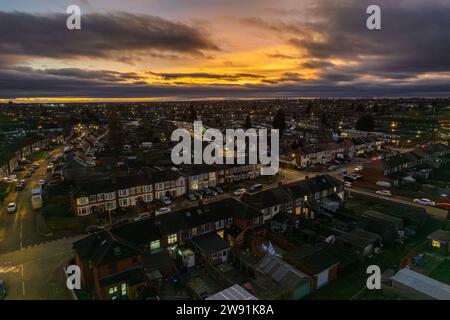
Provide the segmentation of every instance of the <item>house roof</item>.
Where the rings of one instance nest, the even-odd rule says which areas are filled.
[[[73,243],[73,248],[80,258],[82,260],[91,260],[96,265],[103,265],[130,257],[136,256],[141,254],[141,251],[131,243],[112,234],[109,230],[99,232],[86,237]]]
[[[308,276],[294,267],[277,257],[269,255],[265,255],[256,265],[256,270],[268,276],[278,284],[279,286],[287,288],[291,288],[297,285],[300,281],[309,280]]]
[[[325,243],[322,243],[318,245],[313,247],[309,246],[308,247],[304,246],[299,248],[296,252],[286,254],[286,256],[292,257],[293,263],[294,261],[296,267],[310,275],[315,275],[325,270],[346,260],[348,253],[338,248]]]
[[[377,234],[366,231],[362,229],[355,229],[353,231],[339,235],[338,238],[353,245],[357,247],[364,248],[369,245],[381,239],[381,238],[382,237]]]
[[[444,242],[450,242],[450,231],[447,231],[439,229],[430,234],[427,238],[431,240],[436,240]]]
[[[206,300],[258,300],[257,298],[248,292],[238,284],[236,284],[232,286],[208,297]]]
[[[396,282],[402,284],[426,295],[432,298],[439,300],[450,300],[450,286],[417,272],[407,268],[403,268],[396,273],[391,279]]]
[[[242,201],[258,209],[262,209],[288,202],[304,196],[331,189],[342,185],[344,183],[329,175],[320,175],[312,178],[296,182],[275,188],[264,190],[255,194],[243,194]]]
[[[228,242],[223,239],[215,232],[211,232],[191,239],[192,244],[193,242],[194,247],[198,249],[207,255],[219,252],[225,250],[229,248]]]
[[[120,225],[112,229],[111,232],[117,236],[130,242],[136,245],[142,245],[147,244],[153,241],[160,240],[161,236],[159,228],[155,224],[154,218],[145,219],[136,221]]]

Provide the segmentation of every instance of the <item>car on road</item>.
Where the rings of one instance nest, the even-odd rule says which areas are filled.
[[[162,196],[160,199],[161,202],[165,205],[170,205],[172,203],[171,199],[167,196]]]
[[[51,172],[54,168],[54,165],[53,164],[49,164],[47,167],[47,172]]]
[[[119,219],[114,221],[112,224],[113,227],[116,226],[122,225],[127,223],[131,221],[127,218],[121,218]]]
[[[326,169],[329,171],[333,171],[337,169],[338,168],[334,165],[330,166]]]
[[[248,192],[252,193],[257,192],[261,190],[262,190],[263,186],[262,184],[256,184],[254,185],[249,188],[248,187]]]
[[[46,181],[44,179],[40,179],[38,183],[41,187],[42,186],[45,185]]]
[[[155,215],[158,215],[167,213],[171,212],[171,208],[169,207],[162,207],[160,208],[155,211]]]
[[[142,213],[137,216],[134,220],[136,221],[141,220],[148,218],[152,216],[151,213],[147,212],[143,213]]]
[[[377,194],[385,196],[392,196],[392,195],[391,191],[387,190],[379,190],[375,192],[377,193],[375,194]]]
[[[17,207],[16,203],[9,203],[7,206],[7,212],[10,213],[16,213],[17,211]]]
[[[239,196],[245,193],[246,190],[243,188],[241,188],[236,190],[232,193],[236,196]]]
[[[40,165],[37,163],[33,163],[32,168],[36,170],[40,168]]]
[[[431,201],[430,199],[422,198],[420,199],[414,199],[413,201],[414,203],[428,206],[435,206],[435,202]]]
[[[13,183],[17,181],[17,176],[13,175],[6,177],[3,178],[3,182],[8,183]]]
[[[35,169],[31,168],[29,169],[29,173],[31,173],[32,175],[37,171]]]
[[[0,300],[4,299],[6,296],[6,284],[4,280],[0,279]]]
[[[86,226],[85,232],[89,234],[90,234],[98,232],[105,230],[106,229],[102,226],[96,225],[91,225],[87,227]]]
[[[357,165],[359,166],[356,166],[354,170],[357,172],[359,172],[363,170],[365,168],[361,165]]]
[[[350,188],[352,187],[352,182],[346,181],[345,180],[344,185],[345,187]]]
[[[26,184],[22,182],[19,182],[16,186],[15,190],[18,191],[24,190],[26,186]]]
[[[444,202],[442,203],[436,203],[436,206],[446,209],[449,209],[450,211],[450,203]]]

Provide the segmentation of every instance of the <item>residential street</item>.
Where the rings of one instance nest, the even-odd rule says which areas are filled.
[[[41,242],[49,240],[49,238],[39,234],[37,227],[37,211],[32,209],[31,204],[31,189],[38,185],[39,179],[46,179],[47,175],[46,168],[49,160],[41,159],[35,162],[39,163],[40,167],[27,182],[25,190],[19,191],[12,191],[5,199],[0,209],[0,254],[21,249]],[[14,214],[8,214],[6,211],[6,205],[11,202],[15,202],[17,206],[17,212]],[[26,171],[24,171],[17,174],[19,180],[22,178]],[[55,153],[61,152],[62,148],[52,152]]]
[[[65,262],[72,257],[72,243],[79,238],[66,238],[52,241],[20,250],[9,252],[5,254],[0,254],[0,278],[6,281],[8,293],[6,299],[11,300],[22,300],[59,299],[70,299],[71,297],[65,286],[65,280],[62,268]]]

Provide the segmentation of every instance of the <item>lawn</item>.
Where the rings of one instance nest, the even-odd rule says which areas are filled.
[[[430,275],[431,279],[432,278],[450,285],[450,260],[445,260],[439,264]]]

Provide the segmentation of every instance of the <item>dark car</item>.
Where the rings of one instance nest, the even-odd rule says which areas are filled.
[[[247,190],[252,193],[257,192],[261,190],[262,190],[263,186],[260,184],[256,184],[252,186]]]
[[[20,191],[25,189],[25,185],[26,187],[25,183],[18,183],[15,189],[17,190],[15,191]]]
[[[102,231],[105,229],[103,226],[93,225],[89,225],[91,226],[86,227],[85,232],[89,234],[90,234]]]
[[[0,300],[5,298],[6,294],[6,286],[5,281],[0,279]]]
[[[117,220],[112,223],[112,226],[118,226],[129,222],[129,219],[127,218],[121,218]]]

